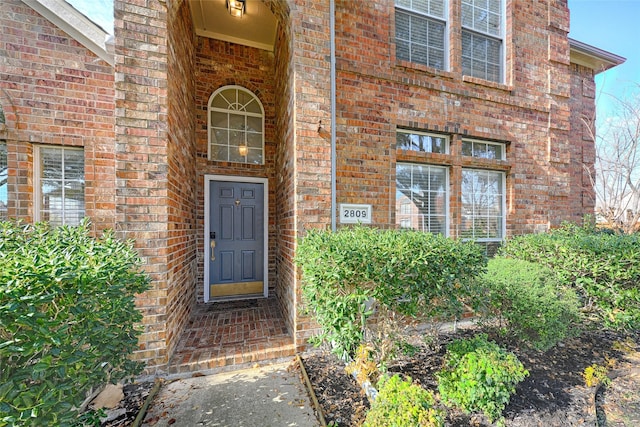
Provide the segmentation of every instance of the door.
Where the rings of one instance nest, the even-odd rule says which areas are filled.
[[[265,208],[264,204],[265,184],[256,182],[229,182],[211,180],[209,187],[209,256],[208,264],[209,299],[255,296],[265,296]]]

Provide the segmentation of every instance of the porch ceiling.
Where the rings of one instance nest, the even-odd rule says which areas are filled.
[[[240,19],[230,15],[226,6],[226,0],[189,0],[195,29],[197,35],[254,47],[266,50],[273,51],[275,40],[277,24],[277,20],[268,7],[260,0],[246,0],[245,13]]]

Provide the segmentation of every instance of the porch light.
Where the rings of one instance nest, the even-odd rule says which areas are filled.
[[[240,156],[246,156],[248,152],[248,149],[246,145],[240,145],[238,148]]]
[[[227,0],[226,3],[230,14],[235,17],[241,18],[243,15],[245,11],[245,1],[247,0]]]

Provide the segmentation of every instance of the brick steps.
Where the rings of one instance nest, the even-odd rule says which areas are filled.
[[[275,298],[248,301],[202,304],[197,306],[186,329],[181,336],[176,350],[169,363],[168,374],[180,374],[294,356],[296,350],[293,338],[288,332],[281,312]]]

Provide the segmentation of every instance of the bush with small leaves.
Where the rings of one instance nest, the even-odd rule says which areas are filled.
[[[89,221],[76,227],[51,227],[46,224],[26,225],[10,222],[0,222],[0,372],[0,426],[67,426],[85,422],[79,417],[78,410],[90,390],[109,382],[115,382],[140,372],[143,366],[129,357],[137,348],[142,316],[135,306],[135,295],[147,290],[149,278],[139,270],[141,262],[131,244],[117,240],[111,230],[99,238],[91,238]]]
[[[506,320],[506,329],[518,338],[540,350],[546,350],[569,336],[574,335],[581,320],[580,305],[575,291],[566,285],[549,269],[542,265],[522,260],[499,257],[489,260],[487,272],[481,278],[486,287],[490,305],[490,317],[497,317],[501,320]]]
[[[378,384],[378,394],[373,402],[362,427],[439,427],[444,425],[444,417],[442,411],[435,408],[435,400],[432,393],[413,383],[410,377],[403,381],[398,374],[391,377],[383,377]]]
[[[471,339],[462,339],[454,341],[448,346],[443,369],[437,374],[438,380],[438,387],[442,401],[449,406],[456,406],[466,412],[482,411],[492,422],[500,418],[503,410],[510,400],[511,395],[515,393],[515,386],[527,376],[528,372],[514,354],[507,352],[495,343],[487,340],[486,334],[481,334]]]
[[[302,292],[304,301],[310,313],[322,328],[318,341],[331,343],[336,354],[341,357],[354,356],[357,349],[363,341],[367,320],[373,312],[372,306],[376,306],[387,312],[395,312],[402,316],[449,320],[461,315],[478,294],[476,277],[485,270],[486,260],[479,246],[469,242],[461,242],[438,235],[414,231],[384,230],[361,226],[342,228],[336,232],[321,230],[310,230],[298,245],[296,261],[302,272]]]
[[[588,225],[581,227],[575,225],[568,224],[547,233],[532,234],[515,237],[507,241],[500,251],[503,256],[525,260],[545,265],[576,290],[581,298],[584,310],[592,313],[607,326],[619,329],[637,330],[640,326],[640,256],[640,233],[625,235],[604,233]]]

